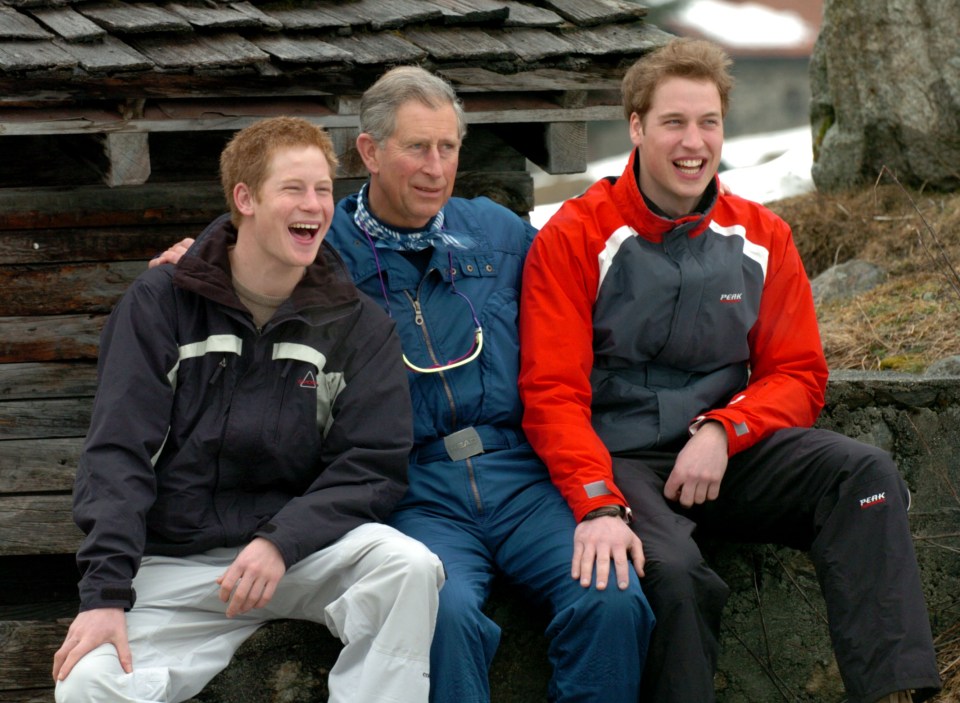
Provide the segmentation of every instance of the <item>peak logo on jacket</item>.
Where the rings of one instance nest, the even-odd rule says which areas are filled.
[[[729,304],[742,302],[743,298],[743,293],[741,292],[739,293],[722,293],[720,296],[720,302],[722,303]]]
[[[313,372],[309,371],[304,377],[298,379],[298,384],[301,388],[305,388],[314,389],[318,386],[316,378]]]
[[[886,502],[885,491],[859,500],[860,508],[863,509],[869,508]]]

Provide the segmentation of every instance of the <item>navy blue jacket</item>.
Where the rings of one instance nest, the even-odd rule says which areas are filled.
[[[131,583],[143,554],[190,555],[216,547],[242,545],[258,535],[277,545],[288,567],[361,524],[385,519],[405,492],[407,459],[411,446],[410,398],[394,325],[377,305],[355,289],[335,252],[325,243],[315,265],[260,332],[232,289],[227,249],[237,235],[226,216],[214,222],[176,268],[168,265],[146,271],[130,287],[112,313],[101,339],[98,388],[90,429],[78,470],[74,498],[74,519],[87,535],[79,551],[81,609],[133,606]]]

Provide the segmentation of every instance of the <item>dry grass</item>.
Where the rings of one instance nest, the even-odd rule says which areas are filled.
[[[922,372],[931,362],[960,352],[960,193],[927,193],[905,190],[886,174],[878,185],[851,192],[827,195],[816,193],[772,203],[770,207],[792,225],[797,245],[811,278],[835,264],[859,257],[887,270],[887,282],[869,292],[847,300],[820,304],[818,312],[825,351],[831,369],[860,369]],[[944,688],[935,703],[960,703],[960,621],[938,634],[936,645]]]
[[[960,703],[960,623],[956,623],[938,636],[936,642],[941,674],[944,686],[940,695],[935,699],[935,703]]]
[[[882,266],[889,274],[885,283],[870,292],[848,300],[823,303],[818,309],[825,351],[831,368],[922,372],[930,363],[946,356],[960,354],[960,280],[956,271],[960,265],[960,193],[921,193],[903,190],[897,183],[888,183],[840,194],[812,194],[772,203],[771,208],[791,223],[798,247],[811,279],[832,265],[857,258]]]

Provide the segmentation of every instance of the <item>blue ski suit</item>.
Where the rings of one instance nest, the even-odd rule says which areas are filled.
[[[438,374],[408,371],[414,414],[414,446],[410,459],[408,492],[389,521],[401,531],[422,541],[442,559],[447,573],[431,655],[431,701],[467,703],[490,701],[488,670],[500,638],[500,628],[482,612],[495,574],[504,576],[514,588],[549,610],[550,701],[635,702],[654,618],[632,567],[628,590],[583,588],[571,576],[575,519],[521,430],[522,409],[517,387],[519,367],[518,305],[523,262],[536,230],[513,213],[487,199],[450,199],[444,208],[444,229],[466,243],[465,248],[433,248],[424,270],[398,251],[377,247],[354,222],[357,195],[340,201],[327,240],[341,253],[358,287],[384,306],[395,321],[406,358],[417,367],[444,365],[470,351],[476,327],[471,307],[482,327],[483,347],[477,360]]]

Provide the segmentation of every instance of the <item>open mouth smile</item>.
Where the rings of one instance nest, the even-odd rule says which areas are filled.
[[[310,242],[318,235],[320,228],[320,224],[302,223],[296,223],[289,226],[289,231],[292,236],[299,241]]]
[[[705,163],[705,159],[683,159],[674,161],[673,164],[682,174],[693,176],[699,174]]]

